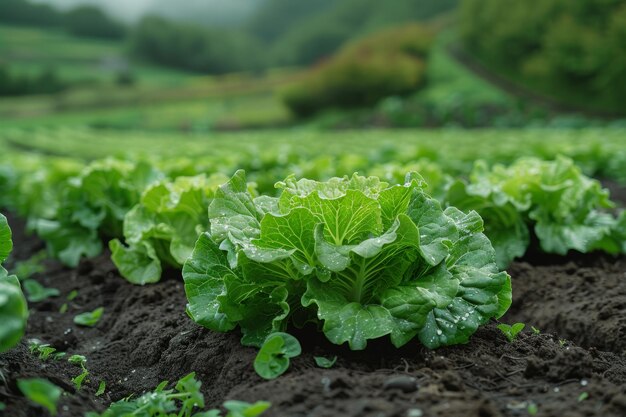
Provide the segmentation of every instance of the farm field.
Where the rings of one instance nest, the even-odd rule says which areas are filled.
[[[87,356],[88,379],[78,392],[72,380],[80,373],[76,366],[61,360],[42,361],[24,345],[2,356],[11,379],[36,375],[46,377],[70,394],[60,399],[61,415],[75,416],[102,408],[132,392],[148,392],[165,379],[173,381],[196,371],[208,406],[219,406],[224,399],[244,399],[248,402],[267,401],[273,405],[263,415],[349,415],[403,415],[417,408],[425,415],[457,415],[462,410],[470,415],[531,415],[535,406],[545,415],[561,415],[565,403],[581,415],[620,415],[623,411],[623,387],[626,376],[623,299],[626,293],[622,278],[626,270],[626,259],[608,247],[585,254],[569,250],[567,255],[549,252],[537,244],[536,225],[528,248],[506,263],[513,290],[512,305],[499,323],[526,323],[526,329],[511,343],[493,321],[478,329],[467,344],[430,350],[414,341],[397,350],[384,338],[371,341],[365,351],[354,351],[331,343],[311,325],[287,328],[302,344],[303,353],[293,360],[288,373],[274,380],[263,380],[252,368],[257,349],[240,345],[240,332],[216,333],[197,325],[185,314],[186,292],[179,268],[164,264],[156,283],[140,286],[129,284],[138,277],[106,248],[109,238],[125,236],[102,224],[89,233],[103,244],[86,259],[64,257],[63,247],[90,244],[83,239],[89,228],[60,240],[35,226],[43,216],[69,230],[80,225],[57,217],[67,202],[60,199],[68,177],[89,175],[85,165],[131,173],[133,163],[142,159],[167,176],[216,174],[210,181],[216,185],[225,182],[235,169],[246,167],[259,192],[273,197],[273,183],[292,173],[319,180],[359,172],[398,184],[408,170],[418,170],[431,185],[430,192],[446,205],[453,178],[469,178],[475,160],[482,158],[490,165],[513,166],[523,156],[552,160],[559,155],[570,156],[586,174],[598,177],[609,187],[618,214],[626,205],[623,164],[623,132],[617,129],[555,130],[414,131],[318,132],[309,130],[227,133],[216,135],[155,134],[99,130],[42,128],[34,130],[6,129],[0,141],[5,157],[1,162],[5,192],[2,201],[13,230],[14,251],[7,268],[13,272],[26,271],[47,244],[63,262],[50,258],[35,262],[36,270],[29,278],[58,291],[56,296],[31,304],[26,340],[37,339],[61,351]],[[104,308],[103,316],[95,327],[78,327],[74,322],[75,315]],[[103,189],[105,200],[89,197],[88,209],[98,211],[104,201],[122,201],[114,183]],[[512,230],[487,211],[481,213],[496,248],[498,231]],[[101,159],[109,154],[130,162],[131,166],[102,165]],[[315,365],[315,357],[338,358],[330,370]],[[39,168],[37,185],[27,179],[31,172],[20,158]],[[29,410],[23,399],[14,404],[9,396],[8,408]],[[563,181],[579,181],[576,167]],[[101,381],[106,381],[105,395],[95,396]],[[36,191],[49,182],[51,186],[43,195]],[[471,146],[478,137],[484,149]],[[44,205],[27,203],[38,197]],[[185,143],[173,150],[168,144]],[[22,231],[29,228],[41,237]],[[315,143],[304,148],[297,143]]]
[[[526,0],[439,0],[379,2],[372,0],[243,0],[219,1],[3,0],[0,4],[0,417],[622,417],[626,415],[626,123],[624,97],[626,6],[614,0],[552,0],[529,7]]]

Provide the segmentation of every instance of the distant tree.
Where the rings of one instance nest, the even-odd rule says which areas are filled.
[[[47,5],[30,3],[24,0],[0,0],[0,22],[12,24],[25,25],[48,26],[57,26],[61,24],[62,20],[62,14],[53,8]]]
[[[162,18],[153,16],[144,18],[136,27],[131,36],[131,44],[133,52],[139,56],[162,65],[200,72],[213,73],[222,73],[259,68],[262,49],[253,38],[244,33],[225,29],[210,29],[189,25],[170,22]]]
[[[34,76],[29,76],[21,74],[13,74],[7,66],[0,65],[0,96],[17,96],[33,94],[48,94],[58,92],[63,90],[65,86],[58,77],[55,71],[51,68],[44,70],[41,74]]]
[[[623,0],[545,0],[533,2],[531,8],[528,0],[464,0],[461,10],[461,31],[466,47],[485,62],[498,70],[504,70],[523,82],[527,82],[546,93],[568,100],[576,100],[584,104],[624,110],[623,104],[626,93],[626,4]]]
[[[125,36],[125,30],[124,26],[111,18],[100,9],[93,6],[81,6],[67,12],[64,17],[64,26],[70,33],[77,36],[119,39]]]

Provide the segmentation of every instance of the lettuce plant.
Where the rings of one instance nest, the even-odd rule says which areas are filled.
[[[624,229],[622,220],[616,219],[607,209],[613,208],[608,191],[602,188],[600,183],[584,175],[571,159],[559,157],[553,161],[546,161],[533,158],[523,158],[508,167],[497,165],[490,170],[484,162],[477,163],[468,183],[457,181],[449,187],[446,198],[448,204],[467,210],[475,210],[485,219],[485,232],[495,246],[499,267],[505,267],[515,258],[524,255],[530,243],[530,231],[535,234],[543,251],[564,255],[570,250],[576,250],[582,253],[600,250],[610,253],[617,253],[623,250],[623,240],[620,235]]]
[[[81,373],[72,379],[72,381],[75,387],[76,391],[80,391],[86,379],[90,374],[86,366],[87,360],[86,356],[80,355],[76,355],[76,354],[69,357],[68,360],[69,363],[79,366],[81,370]]]
[[[150,163],[140,162],[136,164],[119,160],[107,159],[100,161],[96,161],[82,170],[79,175],[69,179],[60,193],[61,197],[59,206],[51,217],[37,220],[35,228],[38,235],[45,240],[52,255],[68,266],[77,266],[82,256],[92,257],[102,253],[101,236],[121,237],[124,216],[139,200],[142,191],[151,183],[163,177]]]
[[[22,285],[27,295],[27,300],[31,303],[37,303],[48,299],[52,297],[58,297],[60,294],[59,290],[55,288],[47,288],[45,287],[35,280],[32,279],[22,280]]]
[[[100,307],[90,312],[87,312],[76,315],[73,320],[75,324],[82,326],[89,327],[95,327],[101,319],[104,313],[104,307]]]
[[[0,213],[0,322],[0,352],[6,351],[16,345],[20,340],[24,333],[28,316],[27,302],[22,292],[18,279],[14,275],[9,276],[7,272],[1,265],[6,260],[12,249],[11,231],[8,225],[6,218]]]
[[[333,356],[332,358],[328,358],[319,356],[315,356],[314,359],[315,362],[318,367],[328,369],[333,367],[337,361],[337,356]]]
[[[9,208],[13,212],[18,214],[27,221],[27,227],[30,231],[35,227],[38,219],[43,218],[53,218],[62,203],[61,194],[69,178],[76,176],[84,166],[80,161],[68,158],[54,158],[28,153],[10,154],[10,162],[1,160],[0,171],[0,187],[3,191],[0,201],[0,206]]]
[[[519,322],[512,325],[502,323],[497,325],[497,327],[505,336],[510,343],[514,342],[521,331],[523,331],[526,326],[525,323],[519,323]]]
[[[135,284],[157,283],[161,277],[163,264],[180,269],[191,253],[199,234],[208,227],[207,208],[215,190],[225,179],[222,175],[210,176],[200,175],[193,177],[180,177],[172,181],[164,180],[154,184],[145,190],[138,205],[128,212],[124,219],[124,235],[127,246],[116,239],[111,241],[109,245],[112,253],[112,259],[122,275],[129,281]]]
[[[183,269],[189,314],[197,322],[212,330],[227,331],[239,326],[243,333],[242,344],[260,346],[270,333],[284,330],[290,322],[300,327],[308,322],[319,323],[328,340],[337,344],[348,343],[353,350],[365,349],[368,340],[389,336],[393,344],[399,347],[416,338],[429,348],[466,342],[478,327],[492,318],[502,316],[511,304],[510,277],[496,267],[494,249],[483,233],[482,218],[475,212],[464,213],[453,207],[443,210],[438,202],[423,192],[426,185],[418,174],[408,174],[404,184],[391,186],[375,177],[332,178],[327,183],[290,177],[276,185],[281,191],[279,197],[254,196],[249,193],[244,172],[239,170],[228,182],[219,188],[209,208],[210,231],[201,235],[192,254]]]

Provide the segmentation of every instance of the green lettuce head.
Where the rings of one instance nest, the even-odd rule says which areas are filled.
[[[368,340],[388,336],[397,348],[417,337],[428,348],[467,342],[479,326],[503,315],[511,304],[510,277],[496,267],[494,249],[483,233],[482,218],[475,212],[464,213],[453,207],[442,210],[440,204],[424,192],[426,185],[417,173],[408,174],[403,185],[390,186],[376,177],[333,178],[325,182],[289,177],[275,186],[281,190],[280,197],[255,197],[249,193],[244,172],[239,170],[229,182],[219,188],[209,208],[210,231],[200,236],[192,255],[183,268],[189,315],[197,322],[212,330],[227,331],[239,326],[243,333],[242,343],[259,346],[270,333],[283,330],[291,323],[299,327],[308,322],[318,323],[329,340],[337,344],[348,343],[352,350],[365,349]]]
[[[509,166],[497,165],[490,169],[484,161],[477,161],[468,183],[459,180],[449,185],[445,199],[448,204],[467,210],[477,210],[486,223],[485,232],[495,246],[497,263],[501,269],[507,267],[512,260],[525,254],[531,242],[531,231],[536,237],[543,252],[565,255],[571,250],[587,253],[597,250],[615,254],[622,251],[623,241],[620,237],[621,223],[610,211],[615,205],[609,200],[608,190],[603,189],[599,181],[585,176],[571,159],[560,156],[553,161],[546,161],[535,158],[521,158]]]
[[[210,177],[203,175],[188,177],[179,177],[174,180],[162,180],[148,187],[143,193],[139,203],[126,214],[123,225],[126,245],[116,238],[108,243],[112,253],[112,259],[122,275],[130,282],[136,284],[145,284],[157,282],[161,279],[163,265],[180,269],[193,250],[198,237],[208,226],[207,209],[216,188],[227,179],[221,175],[217,174]]]

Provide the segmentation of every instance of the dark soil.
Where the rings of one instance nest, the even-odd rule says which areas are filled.
[[[626,259],[601,256],[594,259],[574,260],[562,265],[544,265],[534,266],[526,262],[515,263],[508,271],[515,278],[515,302],[507,316],[507,321],[518,321],[531,324],[543,331],[554,332],[561,338],[570,340],[584,347],[592,347],[621,354],[626,357]]]
[[[538,335],[526,329],[513,344],[508,342],[493,322],[476,333],[469,344],[430,351],[415,343],[397,351],[385,341],[371,342],[366,351],[354,352],[331,344],[313,330],[294,332],[303,345],[304,353],[294,360],[287,374],[273,381],[264,381],[252,370],[255,349],[240,346],[238,333],[217,334],[197,326],[184,313],[186,301],[179,273],[169,273],[160,284],[145,287],[131,286],[119,276],[106,254],[70,270],[48,261],[46,273],[35,276],[43,285],[60,289],[62,296],[32,306],[27,338],[36,338],[68,353],[86,355],[91,379],[81,393],[75,395],[70,380],[81,372],[64,361],[41,361],[28,352],[25,343],[0,357],[0,369],[8,383],[0,383],[0,400],[8,405],[4,415],[14,417],[47,415],[43,410],[29,404],[16,389],[16,379],[36,376],[48,378],[71,394],[63,398],[59,414],[64,417],[83,416],[85,411],[104,409],[111,401],[153,388],[163,380],[174,381],[194,370],[201,381],[208,405],[217,406],[228,398],[248,401],[267,400],[274,404],[266,416],[309,416],[386,417],[455,416],[474,417],[527,416],[536,404],[539,416],[626,416],[626,276],[626,259],[598,255],[582,257],[554,264],[518,262],[509,269],[514,278],[515,303],[505,322],[523,321],[542,330]],[[77,327],[73,322],[74,315],[104,306],[104,316],[95,328]],[[15,233],[16,259],[25,259],[41,247],[40,241]],[[313,356],[336,356],[339,362],[330,370],[316,368]],[[69,303],[68,313],[58,312],[71,290],[78,290],[79,296]],[[101,380],[107,381],[107,394],[96,398],[94,394]],[[17,230],[15,219],[9,219]]]
[[[617,207],[622,208],[626,207],[626,186],[625,184],[608,179],[605,179],[601,181],[603,187],[609,190],[610,194],[610,199],[615,202]]]

